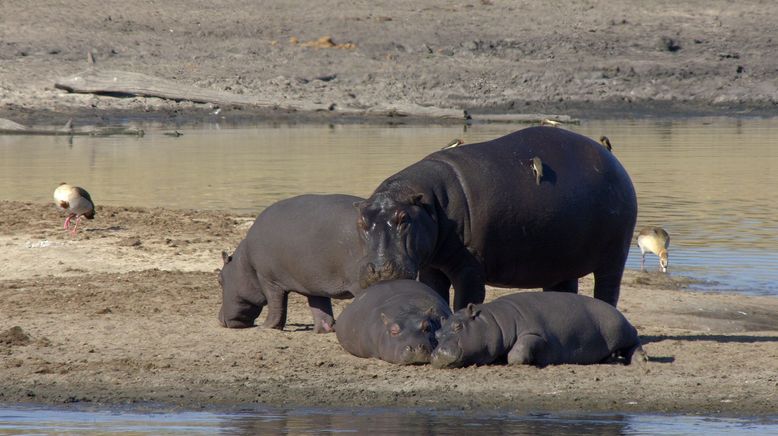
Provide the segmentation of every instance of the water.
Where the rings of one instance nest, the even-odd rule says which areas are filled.
[[[217,209],[256,213],[277,200],[302,193],[344,193],[366,196],[388,176],[458,137],[470,143],[496,138],[523,126],[497,124],[472,126],[464,132],[462,126],[261,126],[220,130],[217,125],[183,130],[184,137],[166,137],[161,130],[149,126],[146,137],[74,138],[72,145],[63,137],[0,137],[0,199],[48,202],[57,183],[66,181],[86,187],[98,204]],[[778,295],[778,165],[778,120],[693,119],[672,121],[596,121],[568,127],[591,137],[609,136],[616,154],[633,178],[639,200],[638,229],[645,225],[663,226],[671,235],[670,272],[705,280],[702,288],[765,295]],[[634,244],[626,267],[640,268],[640,252]],[[658,258],[648,254],[647,267],[657,270]]]
[[[191,411],[157,412],[128,409],[92,410],[85,408],[59,409],[16,406],[8,408],[0,408],[0,434],[14,435],[68,434],[199,435],[214,434],[237,435],[272,434],[470,434],[488,435],[495,434],[547,434],[570,435],[588,434],[611,435],[725,435],[734,433],[744,435],[778,434],[778,417],[746,418],[718,418],[685,415],[547,414],[474,413],[395,409],[299,409],[289,410],[255,409],[239,412],[195,412]]]

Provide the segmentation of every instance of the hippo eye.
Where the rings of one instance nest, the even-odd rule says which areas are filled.
[[[429,333],[430,331],[430,323],[426,320],[421,321],[420,330],[424,333]]]

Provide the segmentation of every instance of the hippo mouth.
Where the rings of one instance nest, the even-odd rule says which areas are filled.
[[[403,350],[400,363],[406,365],[421,365],[429,363],[432,355],[430,347],[424,344],[420,344],[415,347],[410,345],[406,346]]]
[[[441,369],[444,368],[456,368],[464,366],[462,359],[463,352],[461,348],[458,348],[454,351],[442,349],[439,347],[432,352],[430,362],[433,367]]]
[[[376,267],[375,263],[369,262],[363,265],[360,272],[360,286],[364,289],[376,283],[384,281],[405,279],[416,280],[418,275],[418,268],[407,266],[400,266],[397,262],[389,261],[380,267]]]
[[[230,318],[225,318],[224,313],[224,307],[222,306],[219,311],[218,319],[221,326],[227,328],[234,328],[238,329],[254,327],[254,322],[258,317],[262,310],[262,307],[252,307],[248,316],[237,316]]]

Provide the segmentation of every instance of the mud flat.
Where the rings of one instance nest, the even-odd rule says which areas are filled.
[[[619,307],[637,327],[651,360],[643,366],[596,365],[586,366],[565,365],[545,368],[493,366],[439,371],[427,366],[400,367],[377,360],[355,358],[342,350],[333,334],[314,335],[305,299],[292,295],[286,331],[252,329],[234,330],[219,327],[216,316],[222,298],[214,270],[220,266],[220,250],[233,250],[254,218],[226,213],[148,208],[98,207],[98,220],[88,222],[75,238],[61,231],[61,219],[53,205],[0,201],[5,216],[0,236],[0,402],[123,404],[153,402],[180,408],[227,407],[256,403],[274,406],[381,406],[513,410],[661,412],[734,415],[774,415],[778,394],[778,302],[775,298],[685,291],[690,281],[654,273],[626,272]],[[513,291],[489,289],[487,300]],[[582,293],[591,294],[592,280],[582,280]],[[335,303],[336,316],[345,302]]]
[[[334,1],[300,5],[278,0],[249,4],[240,1],[196,2],[177,0],[155,3],[85,0],[78,3],[3,1],[0,50],[0,117],[27,124],[59,125],[73,117],[76,125],[156,121],[177,123],[282,120],[411,122],[402,112],[419,113],[421,122],[431,121],[424,111],[450,110],[477,113],[563,113],[581,118],[696,115],[774,115],[778,100],[778,60],[775,56],[774,18],[778,13],[778,3],[751,1],[732,3],[727,1],[647,2],[632,0],[616,3],[603,0],[543,3],[479,0],[456,2],[422,1]],[[125,72],[149,76],[209,92],[227,93],[236,99],[269,102],[270,107],[243,107],[136,96],[124,97],[70,93],[54,85],[91,70]]]

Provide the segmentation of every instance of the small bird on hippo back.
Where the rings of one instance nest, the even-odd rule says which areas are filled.
[[[69,232],[74,236],[77,232],[78,226],[82,217],[90,220],[95,218],[95,207],[90,195],[85,189],[62,182],[55,190],[53,195],[55,203],[59,209],[66,212],[68,216],[65,220],[63,227],[64,230],[69,230],[72,219],[75,218],[75,224]]]

